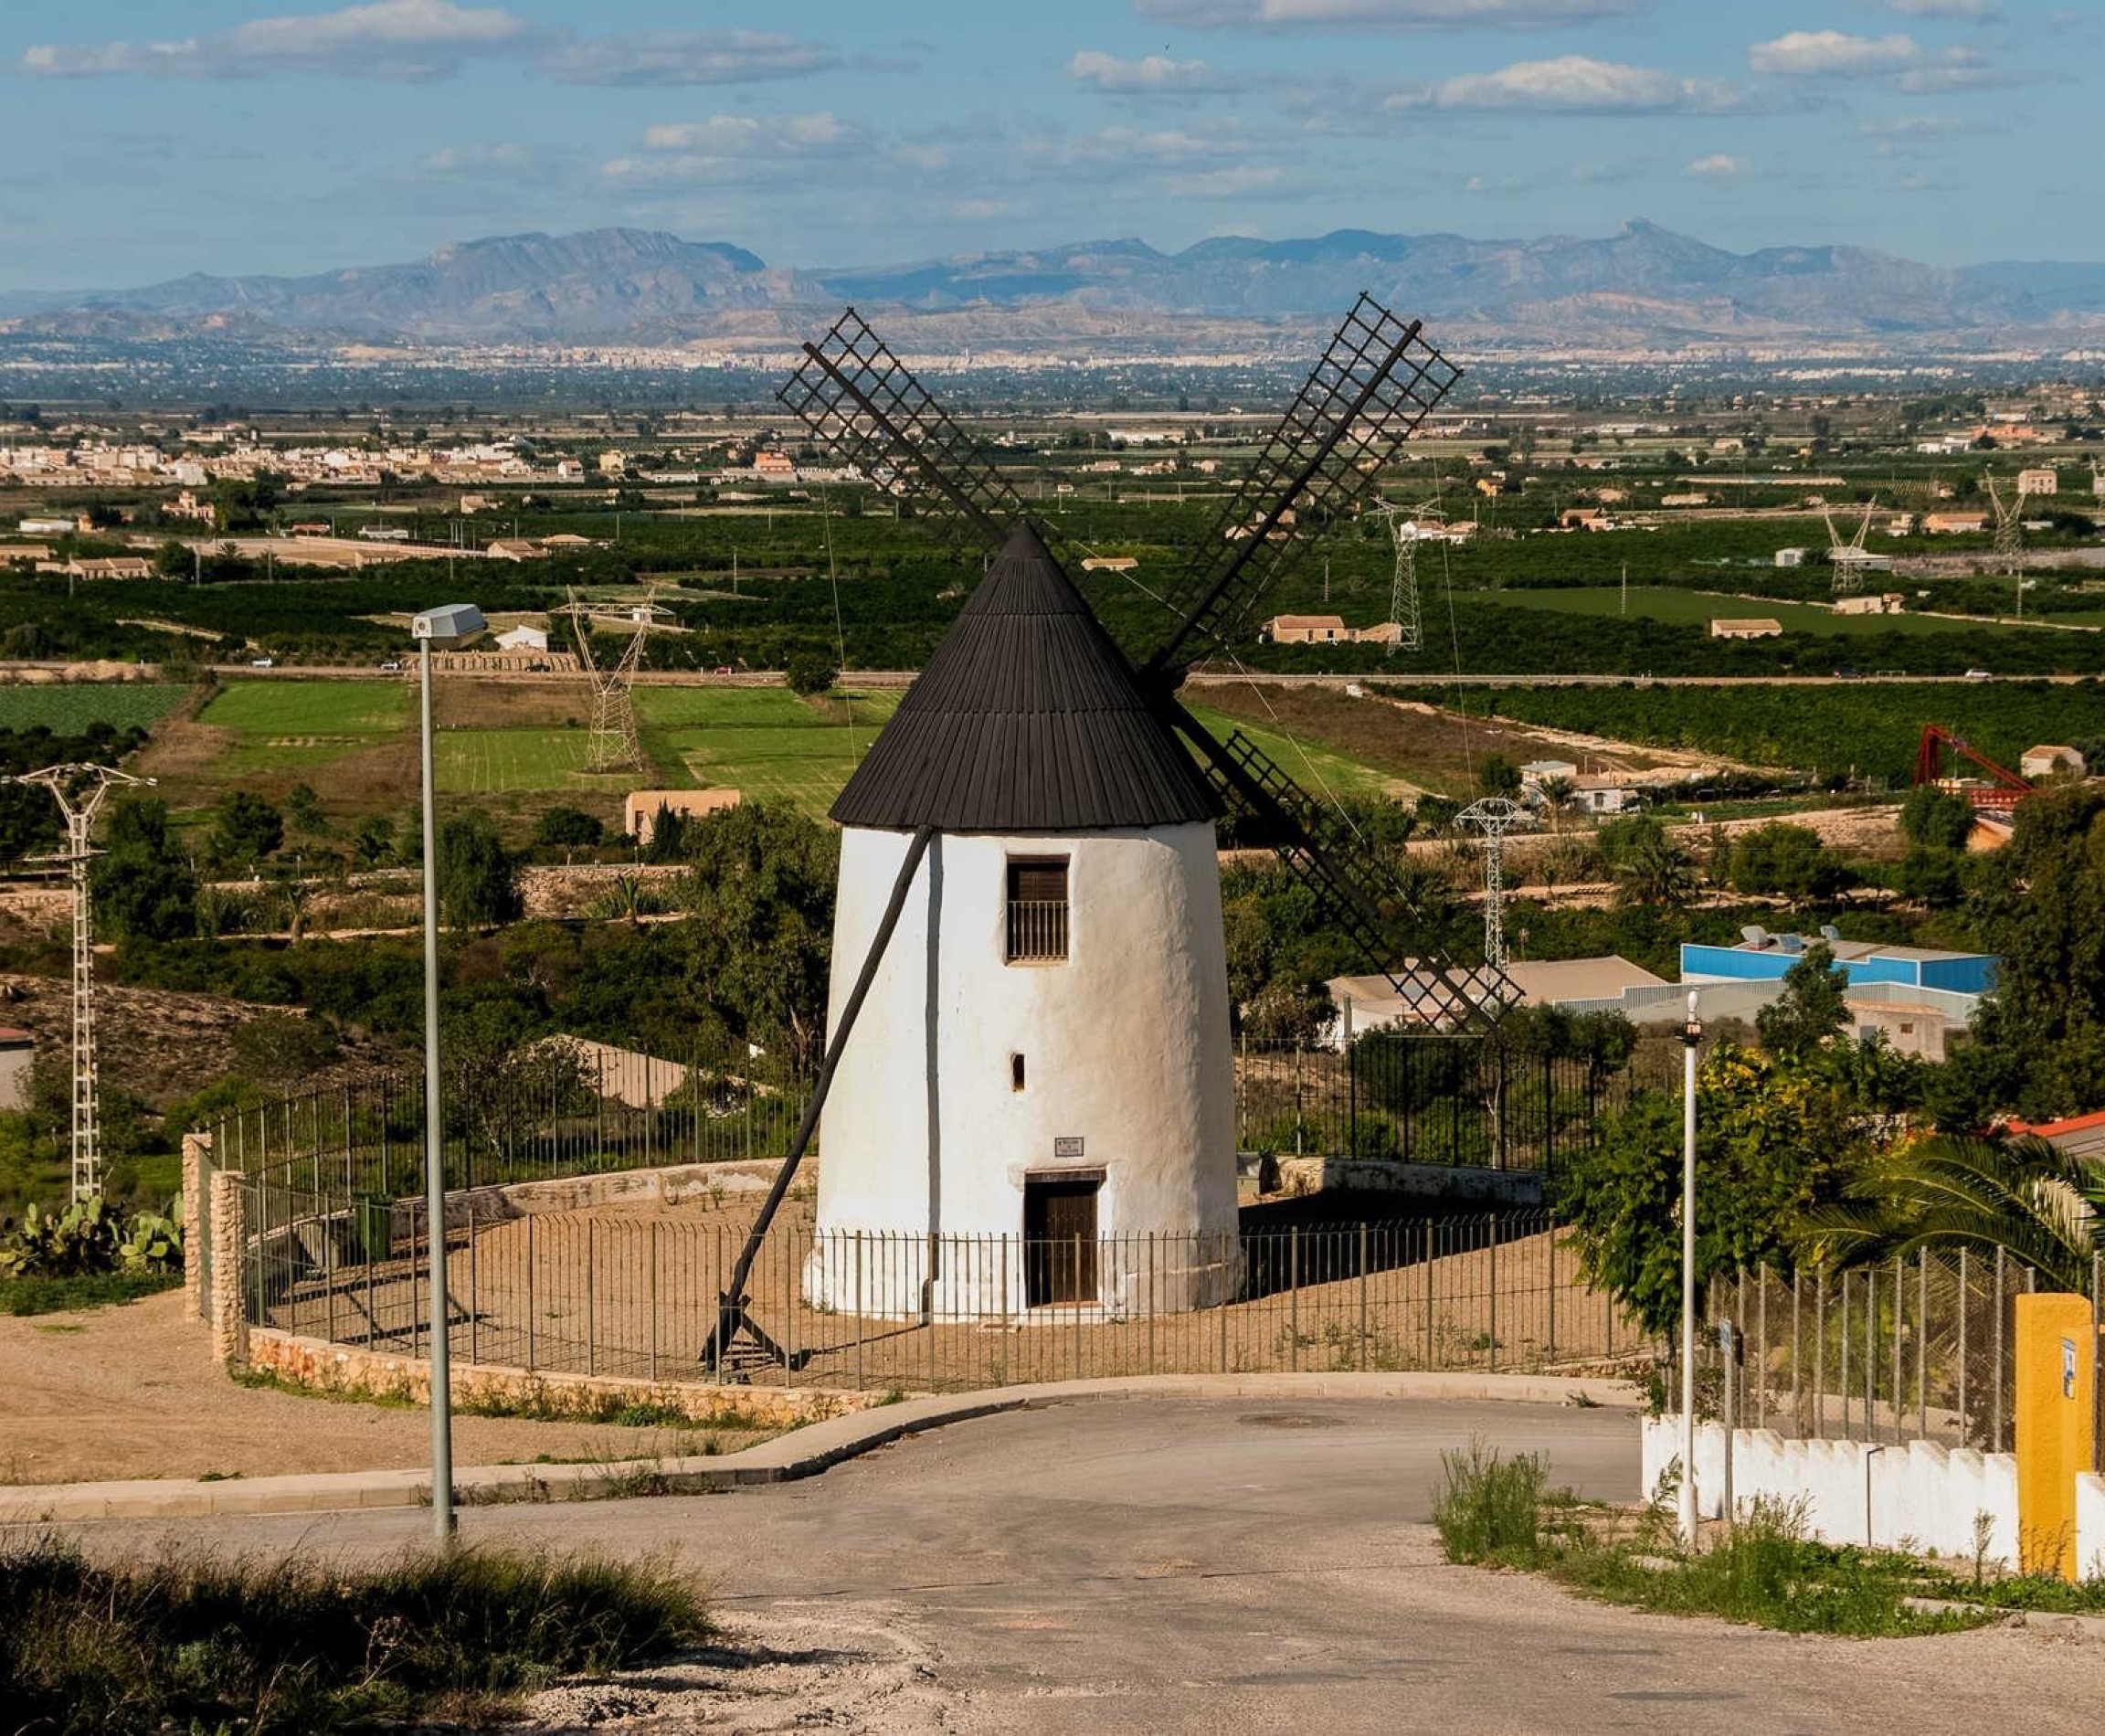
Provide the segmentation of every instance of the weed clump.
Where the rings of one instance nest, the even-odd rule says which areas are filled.
[[[130,1736],[173,1729],[325,1735],[420,1718],[476,1716],[562,1676],[597,1674],[663,1657],[700,1642],[709,1630],[701,1595],[667,1565],[477,1549],[407,1556],[376,1569],[348,1569],[298,1557],[270,1561],[170,1556],[149,1564],[110,1567],[89,1561],[69,1543],[48,1538],[0,1547],[0,1704],[5,1727],[68,1736]]]

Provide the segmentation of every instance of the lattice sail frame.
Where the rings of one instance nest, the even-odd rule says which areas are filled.
[[[1313,540],[1312,515],[1347,511],[1373,489],[1377,475],[1459,379],[1461,369],[1423,339],[1420,322],[1405,322],[1362,292],[1250,471],[1229,497],[1207,541],[1211,549],[1167,598],[1178,623],[1148,664],[1153,670],[1176,670],[1198,653],[1196,640],[1231,641],[1239,636],[1254,607]]]
[[[998,543],[1005,530],[1026,515],[1022,499],[917,379],[851,305],[819,343],[803,344],[804,359],[776,396],[818,440],[856,467],[873,484],[886,492],[929,494],[951,508],[989,543]]]

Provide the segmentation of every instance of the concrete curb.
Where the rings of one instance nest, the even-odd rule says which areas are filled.
[[[800,1479],[910,1435],[974,1418],[1058,1403],[1124,1398],[1415,1400],[1590,1405],[1633,1411],[1640,1403],[1633,1386],[1622,1381],[1484,1373],[1349,1373],[1124,1377],[1034,1384],[919,1398],[815,1423],[735,1454],[714,1457],[457,1467],[455,1498],[462,1505],[586,1499],[725,1489]],[[424,1470],[397,1470],[185,1482],[157,1479],[0,1487],[0,1525],[334,1511],[428,1506],[430,1482]]]

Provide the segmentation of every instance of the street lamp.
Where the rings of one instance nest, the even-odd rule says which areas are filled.
[[[485,631],[484,617],[472,604],[451,604],[415,616],[411,631],[420,649],[421,720],[420,740],[425,1008],[426,1233],[428,1266],[432,1501],[435,1535],[443,1545],[453,1535],[451,1420],[442,1123],[440,1097],[439,922],[432,704],[432,650],[460,646]]]
[[[1697,1231],[1696,1226],[1697,1079],[1698,1048],[1703,1035],[1697,990],[1687,995],[1687,1014],[1682,1034],[1685,1046],[1682,1215],[1682,1303],[1681,1350],[1682,1474],[1680,1487],[1680,1525],[1685,1540],[1692,1550],[1697,1544],[1698,1514],[1695,1473],[1697,1435],[1695,1379],[1697,1286],[1696,1274]]]

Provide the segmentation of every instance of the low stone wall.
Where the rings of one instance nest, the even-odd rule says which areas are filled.
[[[1987,1515],[1987,1559],[2010,1566],[2018,1561],[2019,1522],[2015,1456],[1918,1442],[1881,1445],[1852,1441],[1790,1439],[1759,1428],[1732,1431],[1734,1500],[1740,1508],[1757,1496],[1805,1504],[1805,1518],[1813,1534],[1829,1542],[1927,1551],[1968,1561],[1976,1554],[1975,1516]],[[1717,1422],[1698,1424],[1696,1459],[1698,1504],[1703,1518],[1722,1518],[1726,1433]],[[1641,1498],[1650,1498],[1669,1466],[1678,1466],[1681,1454],[1680,1419],[1670,1415],[1643,1421]],[[2078,1559],[2084,1571],[2105,1546],[2105,1479],[2083,1479],[2100,1485],[2088,1541],[2079,1524]]]
[[[867,1409],[883,1401],[881,1394],[825,1389],[794,1389],[628,1380],[611,1377],[530,1372],[518,1368],[453,1364],[450,1383],[456,1409],[556,1420],[607,1420],[608,1413],[629,1405],[648,1405],[685,1417],[698,1425],[753,1429],[785,1429]],[[372,1351],[252,1327],[247,1333],[247,1367],[310,1390],[354,1397],[429,1404],[431,1372],[427,1360]]]
[[[1280,1190],[1292,1195],[1323,1191],[1376,1192],[1504,1207],[1540,1207],[1546,1200],[1542,1175],[1528,1170],[1497,1170],[1476,1167],[1402,1163],[1388,1159],[1363,1159],[1334,1156],[1280,1159]]]
[[[450,1228],[466,1227],[471,1217],[480,1223],[535,1213],[570,1212],[615,1204],[678,1204],[721,1196],[750,1196],[756,1207],[780,1170],[780,1159],[752,1159],[608,1171],[450,1191],[446,1202],[446,1222]],[[421,1235],[426,1203],[419,1194],[394,1203],[405,1231]],[[819,1162],[812,1157],[800,1165],[799,1189],[815,1185]]]

